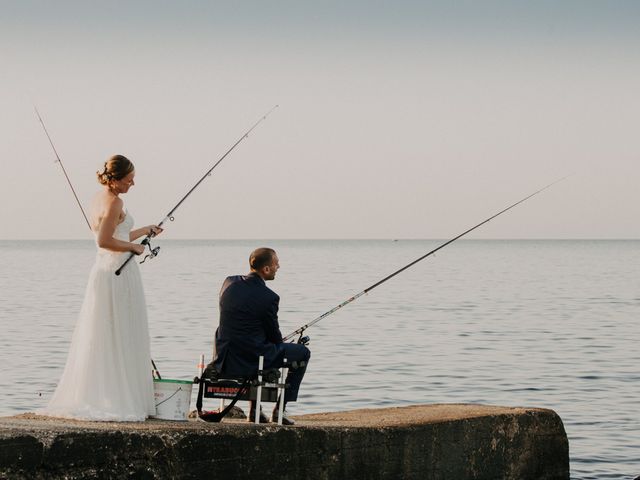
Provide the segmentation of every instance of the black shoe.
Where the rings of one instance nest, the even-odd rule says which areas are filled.
[[[250,411],[248,416],[247,418],[247,422],[252,423],[256,422],[255,421],[255,411]],[[259,417],[259,423],[269,423],[269,419],[263,414],[265,413],[260,412]]]
[[[282,418],[282,425],[288,425],[286,426],[294,425],[295,421],[287,416],[287,414],[286,409],[283,413]],[[271,420],[274,424],[278,422],[279,411],[278,409],[274,409],[272,413],[272,417]]]

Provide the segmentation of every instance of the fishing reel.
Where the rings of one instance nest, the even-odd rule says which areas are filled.
[[[310,337],[308,336],[304,336],[303,337],[302,332],[296,343],[306,346],[308,345],[310,341]]]
[[[151,244],[150,239],[151,238],[147,237],[140,243],[149,247],[149,249],[150,253],[147,254],[140,263],[141,264],[143,263],[149,258],[153,259],[154,258],[158,255],[160,250],[160,246],[157,246],[152,248]]]

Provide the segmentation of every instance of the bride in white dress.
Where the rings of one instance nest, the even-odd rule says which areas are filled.
[[[137,262],[129,262],[118,277],[114,272],[132,252],[140,256],[144,251],[144,246],[132,242],[141,236],[160,233],[162,229],[153,224],[132,231],[134,220],[124,206],[120,195],[126,193],[134,183],[135,170],[132,163],[125,156],[117,155],[106,161],[103,172],[98,172],[98,180],[105,188],[96,195],[91,208],[91,222],[98,248],[95,264],[90,273],[84,299],[74,332],[64,372],[48,406],[38,413],[51,416],[100,421],[143,421],[155,411],[147,314],[143,288]]]

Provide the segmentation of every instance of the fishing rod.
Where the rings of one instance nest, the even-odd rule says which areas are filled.
[[[298,343],[307,344],[310,338],[302,336],[305,330],[345,306],[359,298],[390,279],[445,247],[511,209],[568,177],[564,177],[547,185],[495,214],[455,237],[449,240],[408,264],[387,276],[328,311],[284,337],[282,341],[287,341],[299,334]]]
[[[206,177],[210,176],[212,171],[228,156],[235,147],[248,137],[251,132],[275,110],[278,106],[277,104],[264,115],[230,147],[227,151],[195,184],[156,226],[161,227],[167,220],[174,221],[174,213],[199,185],[204,181]],[[151,248],[150,239],[156,234],[152,232],[144,238],[141,243],[143,245],[149,245],[150,253],[145,257],[141,263],[143,263],[148,257],[153,258],[158,255],[160,247]],[[114,273],[119,276],[122,270],[136,254],[132,252],[124,262]]]
[[[57,159],[57,163],[59,163],[61,167],[67,181],[72,191],[77,203],[88,226],[91,231],[91,225],[72,184],[60,157],[59,157],[58,153],[48,132],[44,122],[36,106],[34,104],[34,109],[48,139]]]

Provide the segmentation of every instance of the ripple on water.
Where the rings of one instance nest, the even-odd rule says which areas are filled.
[[[640,241],[484,241],[458,241],[453,252],[416,266],[310,329],[312,357],[295,414],[420,403],[479,403],[552,408],[561,416],[570,441],[572,479],[632,479],[640,473],[638,454],[640,379],[640,330],[638,320],[637,266],[640,262]],[[0,360],[4,366],[0,382],[2,414],[13,414],[42,407],[49,398],[62,371],[94,252],[91,242],[35,244],[0,243],[0,276],[4,314],[0,318]],[[153,356],[164,376],[187,379],[195,374],[198,355],[205,351],[208,359],[217,316],[216,292],[225,275],[240,273],[256,241],[168,241],[162,246],[173,253],[142,269],[147,296]],[[405,258],[412,259],[437,242],[421,241],[272,241],[284,265],[272,287],[281,297],[280,326],[286,334],[352,295],[385,272],[395,271]],[[19,268],[24,274],[18,277],[6,274]]]

